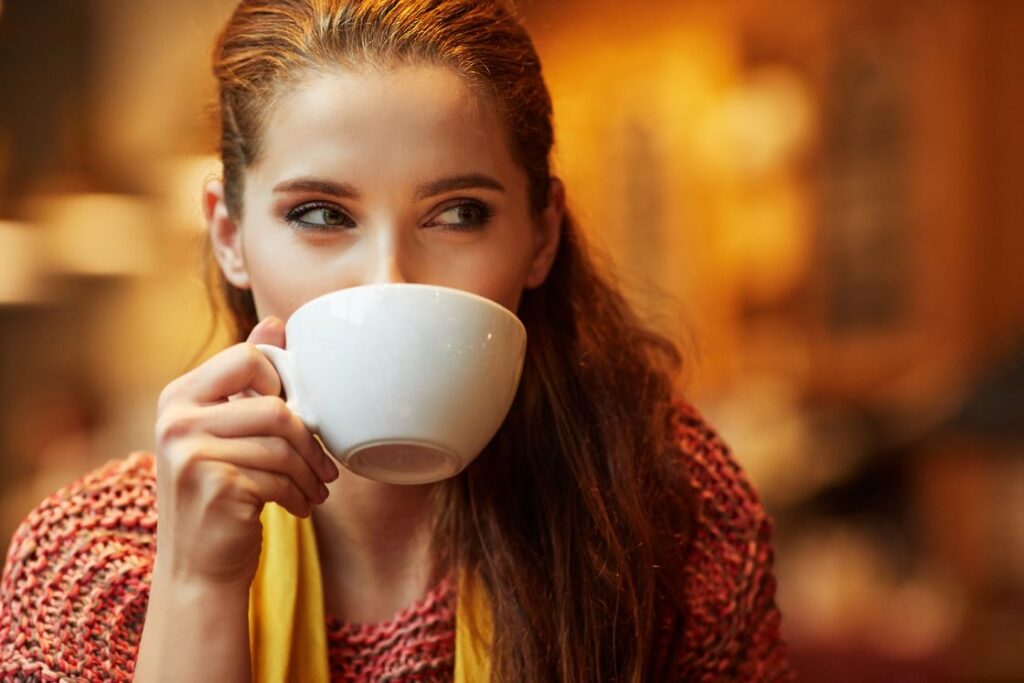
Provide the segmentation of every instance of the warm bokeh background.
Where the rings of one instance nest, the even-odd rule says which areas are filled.
[[[1024,214],[1019,203],[1024,171],[1024,3],[1016,0],[719,0],[711,1],[526,0],[521,9],[542,55],[555,102],[559,167],[582,225],[611,256],[630,295],[652,321],[682,342],[690,358],[681,386],[731,444],[776,518],[777,568],[785,631],[804,681],[1024,681]],[[0,0],[0,549],[21,517],[42,497],[98,463],[151,446],[155,399],[163,384],[186,370],[211,322],[201,285],[199,188],[215,168],[208,59],[215,31],[230,9],[230,0]]]

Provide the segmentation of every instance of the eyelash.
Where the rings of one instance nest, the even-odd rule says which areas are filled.
[[[318,201],[302,204],[289,211],[285,216],[285,221],[300,230],[315,232],[331,232],[350,227],[344,224],[334,225],[320,225],[298,220],[305,213],[319,209],[331,210],[340,213],[345,221],[352,222],[351,218],[336,206],[328,202]],[[448,206],[437,212],[441,214],[463,207],[470,207],[477,210],[480,215],[476,222],[465,225],[457,225],[451,224],[440,226],[444,229],[454,232],[472,232],[483,228],[495,214],[494,210],[487,204],[474,200],[464,200]]]

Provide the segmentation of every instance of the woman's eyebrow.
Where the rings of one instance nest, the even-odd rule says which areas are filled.
[[[415,192],[415,199],[419,200],[449,191],[474,188],[485,188],[504,192],[505,188],[496,178],[480,173],[470,173],[446,177],[418,185]],[[280,182],[273,187],[274,193],[285,192],[308,191],[330,195],[341,198],[358,199],[362,196],[352,185],[318,178],[298,178]]]
[[[431,182],[419,185],[415,193],[415,198],[419,200],[449,191],[473,188],[486,188],[504,192],[505,188],[499,181],[492,177],[481,173],[469,173],[439,179]]]
[[[273,193],[288,192],[299,192],[303,191],[316,192],[343,198],[359,199],[360,194],[354,187],[346,183],[341,183],[315,178],[299,178],[280,182],[273,187]]]

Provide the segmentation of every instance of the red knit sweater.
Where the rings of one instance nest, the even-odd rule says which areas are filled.
[[[155,550],[156,509],[154,456],[140,452],[109,463],[50,496],[29,514],[12,539],[0,585],[0,678],[4,681],[131,681],[146,610]],[[664,655],[675,663],[672,681],[792,681],[780,632],[780,615],[775,605],[769,520],[753,490],[724,444],[691,406],[684,404],[676,422],[679,444],[698,503],[693,535],[685,547],[687,562],[683,583],[689,608],[681,635]],[[344,624],[329,616],[327,626],[333,681],[451,681],[453,676],[455,603],[453,581],[448,578],[387,622],[369,625]]]

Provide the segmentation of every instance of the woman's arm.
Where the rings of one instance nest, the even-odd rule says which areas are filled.
[[[250,679],[250,661],[248,615],[249,588],[247,584],[223,585],[179,582],[158,569],[154,576],[149,605],[138,656],[134,680],[141,683],[161,681],[210,681],[218,683],[248,683]]]

